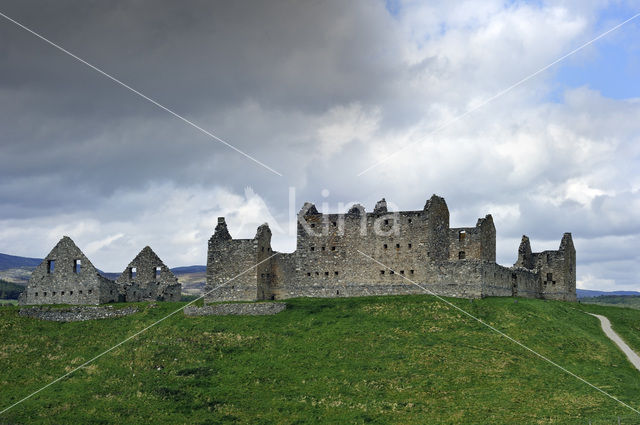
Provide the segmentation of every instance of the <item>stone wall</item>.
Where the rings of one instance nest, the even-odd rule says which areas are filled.
[[[529,239],[526,235],[523,235],[518,250],[518,258],[514,266],[527,269],[533,269],[535,265]]]
[[[128,265],[116,281],[119,292],[119,301],[128,302],[151,301],[179,301],[181,297],[181,286],[175,276],[149,246],[146,246]]]
[[[91,320],[106,319],[122,317],[136,313],[138,309],[134,307],[128,307],[114,310],[113,306],[99,307],[95,307],[77,306],[79,307],[63,308],[38,307],[22,308],[19,312],[20,316],[48,321],[63,322],[74,322]]]
[[[370,274],[359,279],[334,279],[326,275],[324,281],[316,280],[312,283],[292,279],[288,280],[275,291],[276,299],[284,299],[294,297],[340,297],[376,295],[393,295],[431,293],[436,295],[469,298],[479,298],[485,296],[513,296],[512,276],[515,272],[517,285],[529,285],[536,280],[535,274],[529,271],[515,271],[500,265],[482,260],[432,261],[424,264],[412,273],[395,267],[392,274],[390,270],[385,269],[384,280],[376,277],[383,268],[364,256],[359,265],[362,269],[374,269]],[[291,254],[279,254],[277,264],[284,267],[283,276],[290,275],[296,264]],[[528,288],[523,290],[521,296],[535,296]]]
[[[429,262],[446,260],[448,256],[448,228],[449,214],[443,199],[433,196],[422,211],[388,212],[384,200],[378,203],[373,213],[366,213],[362,207],[353,208],[346,214],[319,214],[313,206],[306,205],[301,212],[302,219],[298,222],[297,249],[293,254],[281,254],[277,256],[274,285],[274,292],[291,293],[306,287],[331,288],[338,295],[339,288],[356,283],[367,285],[384,285],[391,286],[401,280],[397,273],[418,281],[425,281],[427,274],[426,266]],[[390,272],[367,257],[371,257],[392,268],[394,272]]]
[[[563,237],[558,251],[545,251],[533,254],[534,269],[538,271],[541,286],[542,296],[546,299],[552,299],[568,301],[576,301],[575,260],[575,250],[570,233],[565,233]]]
[[[253,294],[259,299],[276,299],[271,290],[274,278],[273,273],[273,259],[271,258],[273,254],[270,243],[271,239],[271,232],[268,225],[264,224],[258,228],[255,238],[255,262],[256,264],[257,294]]]
[[[492,262],[483,262],[483,296],[517,296],[531,298],[540,298],[540,289],[537,274],[531,270],[512,268],[508,268]]]
[[[226,303],[207,305],[200,307],[192,305],[185,307],[183,311],[185,316],[197,317],[198,316],[223,315],[245,315],[250,316],[273,315],[285,310],[287,306],[285,303],[280,303],[261,302],[257,303]]]
[[[235,301],[248,300],[256,300],[258,291],[258,269],[256,265],[259,261],[258,252],[265,245],[260,245],[258,238],[233,240],[228,231],[224,218],[219,218],[215,233],[209,240],[205,292],[205,300]]]
[[[576,301],[576,256],[571,233],[565,233],[560,244],[559,250],[550,250],[537,253],[532,252],[528,236],[523,236],[518,251],[518,259],[514,265],[514,269],[529,271],[535,274],[536,280],[535,284],[540,297],[547,299],[551,299],[567,301]]]
[[[64,236],[32,274],[27,287],[20,299],[20,304],[38,305],[51,304],[95,305],[116,302],[153,301],[179,301],[181,297],[181,285],[173,274],[149,247],[145,247],[128,266],[116,282],[102,276],[89,260],[68,236]]]
[[[33,271],[27,287],[20,300],[21,304],[39,305],[46,304],[101,304],[116,301],[118,296],[118,292],[115,282],[103,277],[88,259],[69,237],[65,236],[57,244],[38,267]]]
[[[253,239],[233,240],[222,217],[209,244],[207,292],[219,284],[224,286],[206,297],[206,302],[232,300],[279,299],[304,296],[327,297],[423,293],[416,283],[439,295],[463,297],[504,296],[545,297],[570,300],[572,283],[575,300],[575,249],[571,258],[572,243],[563,240],[564,249],[548,253],[554,260],[549,273],[566,276],[566,281],[558,279],[544,292],[540,271],[544,267],[535,254],[527,253],[528,239],[521,246],[519,260],[512,269],[496,264],[496,232],[491,214],[479,219],[475,227],[449,229],[449,213],[444,199],[433,195],[420,211],[389,212],[384,199],[377,203],[372,213],[367,213],[361,205],[355,205],[345,214],[320,214],[312,203],[305,203],[298,216],[296,250],[292,253],[278,253],[274,258],[268,259],[273,253],[270,246],[271,232],[266,224],[261,226]],[[250,270],[241,277],[225,284],[230,279],[244,270]]]
[[[461,259],[471,259],[491,261],[495,262],[496,256],[496,248],[495,243],[496,235],[494,223],[491,215],[488,215],[484,218],[479,218],[475,227],[471,227],[453,228],[449,229],[449,260],[453,261]]]

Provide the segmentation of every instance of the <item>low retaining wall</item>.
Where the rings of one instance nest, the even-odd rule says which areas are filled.
[[[267,315],[274,315],[286,309],[286,303],[226,303],[222,304],[207,305],[202,307],[192,306],[185,307],[183,311],[184,311],[185,316],[198,316],[221,315],[248,315],[252,316]]]
[[[112,306],[98,307],[78,306],[80,307],[61,308],[40,307],[22,308],[18,311],[20,316],[49,321],[64,322],[74,322],[91,320],[115,318],[129,315],[138,312],[138,309],[134,307],[128,307],[120,309],[116,309]]]

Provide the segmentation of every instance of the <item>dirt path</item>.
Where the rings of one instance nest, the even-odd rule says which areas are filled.
[[[605,316],[594,314],[588,313],[596,317],[600,320],[602,328],[607,337],[611,339],[624,353],[632,364],[636,367],[636,369],[640,370],[640,356],[633,351],[613,330],[611,326],[610,321]]]

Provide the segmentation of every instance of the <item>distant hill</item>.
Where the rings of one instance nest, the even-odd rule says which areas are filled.
[[[2,270],[0,270],[0,279],[9,282],[24,286],[25,286],[30,278],[31,274],[35,267],[23,267],[21,268],[17,268]]]
[[[194,266],[185,266],[173,268],[170,270],[179,278],[185,275],[202,275],[203,277],[206,270],[206,266],[192,265]],[[106,272],[99,270],[100,274],[106,278],[115,280],[120,276],[121,272]]]
[[[636,291],[605,291],[591,290],[577,289],[577,298],[581,298],[596,297],[603,295],[608,295],[629,296],[635,296],[640,295],[640,292]]]
[[[97,271],[104,277],[108,279],[114,280],[118,278],[121,274],[122,273],[114,272],[106,272],[99,270]]]
[[[627,307],[629,308],[640,309],[640,296],[634,295],[602,295],[595,297],[582,298],[579,300],[583,303],[596,304],[608,306]]]
[[[176,267],[171,269],[172,272],[177,275],[180,274],[201,273],[206,272],[206,266],[198,265],[194,265],[190,266]]]
[[[8,270],[8,269],[36,267],[42,262],[42,259],[23,257],[4,254],[0,253],[0,270]]]

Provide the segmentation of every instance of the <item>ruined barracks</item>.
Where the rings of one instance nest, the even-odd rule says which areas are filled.
[[[320,214],[313,204],[306,203],[298,215],[296,250],[292,253],[276,253],[271,248],[271,232],[267,224],[260,225],[254,239],[232,239],[223,216],[219,218],[215,231],[208,243],[205,302],[285,299],[293,297],[337,297],[431,293],[446,296],[473,298],[492,296],[516,296],[571,301],[576,301],[576,254],[570,232],[563,235],[559,249],[534,253],[526,236],[522,237],[516,262],[511,268],[496,264],[496,232],[491,214],[479,219],[474,227],[450,228],[449,211],[444,198],[433,195],[419,211],[390,212],[383,198],[369,214],[357,203],[344,214]],[[20,299],[20,304],[101,304],[113,302],[160,301],[179,301],[181,296],[181,284],[150,247],[145,247],[114,282],[102,275],[69,237],[64,236],[34,271]]]
[[[433,195],[419,211],[389,212],[384,199],[377,203],[373,212],[367,213],[361,205],[355,205],[345,214],[320,214],[313,204],[306,203],[298,215],[296,250],[292,253],[276,253],[270,248],[271,232],[267,224],[260,225],[254,239],[232,239],[223,217],[219,218],[215,232],[208,242],[206,301],[287,299],[293,297],[339,297],[422,293],[429,292],[444,296],[475,298],[491,296],[514,296],[571,301],[576,301],[576,255],[570,232],[563,235],[559,249],[533,253],[527,236],[523,236],[515,266],[507,267],[496,264],[496,232],[491,214],[477,220],[475,227],[451,228],[449,224],[449,211],[444,198]]]
[[[161,301],[179,301],[181,296],[181,284],[150,247],[146,247],[135,257],[120,276],[114,281],[103,276],[69,237],[65,236],[57,244],[38,267],[33,271],[26,289],[21,295],[19,300],[21,304],[99,304],[114,302]]]

